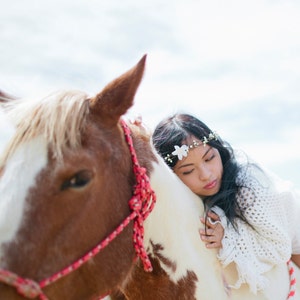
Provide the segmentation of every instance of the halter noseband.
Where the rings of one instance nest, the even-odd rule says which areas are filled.
[[[129,202],[129,206],[132,212],[129,216],[125,218],[121,224],[108,236],[91,250],[82,257],[62,270],[47,278],[39,282],[36,282],[30,279],[23,278],[10,271],[4,269],[0,269],[0,282],[7,284],[16,288],[17,292],[26,298],[31,299],[38,297],[42,300],[49,300],[42,290],[42,289],[74,271],[92,258],[108,245],[113,240],[118,236],[129,223],[133,220],[134,224],[133,237],[134,248],[137,255],[143,263],[145,271],[152,271],[152,266],[143,244],[144,232],[143,222],[153,209],[156,201],[156,196],[150,185],[149,179],[146,173],[146,169],[140,166],[137,158],[132,139],[130,130],[124,120],[121,120],[121,124],[124,132],[125,138],[128,144],[133,164],[133,169],[136,179],[136,183],[134,187],[133,195]]]

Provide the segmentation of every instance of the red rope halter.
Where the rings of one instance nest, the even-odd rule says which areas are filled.
[[[289,260],[287,264],[288,264],[290,280],[290,288],[289,293],[287,299],[288,300],[293,298],[296,294],[296,282],[295,271],[292,265],[291,266],[291,261]]]
[[[152,266],[143,244],[144,234],[144,230],[143,223],[154,207],[156,200],[156,196],[150,185],[149,179],[146,173],[146,169],[139,165],[132,139],[130,130],[126,124],[125,121],[121,120],[121,124],[124,131],[125,138],[128,144],[133,164],[133,169],[136,179],[136,183],[134,187],[133,196],[129,201],[129,206],[132,211],[130,215],[124,219],[122,223],[107,237],[82,257],[62,270],[43,280],[38,283],[32,280],[21,277],[9,271],[0,268],[0,281],[11,286],[15,287],[18,293],[26,298],[31,299],[38,297],[42,300],[48,300],[47,296],[43,293],[42,289],[74,271],[96,255],[118,236],[129,223],[133,220],[134,223],[133,238],[134,247],[137,255],[142,261],[144,266],[145,271],[152,271]]]

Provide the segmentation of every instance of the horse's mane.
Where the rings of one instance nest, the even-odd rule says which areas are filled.
[[[43,98],[21,99],[14,99],[3,104],[2,105],[10,120],[15,127],[16,131],[14,136],[2,156],[0,165],[4,165],[6,161],[19,145],[32,139],[40,135],[44,137],[55,157],[59,159],[62,157],[62,151],[67,147],[74,148],[81,143],[80,133],[81,129],[85,124],[85,117],[89,111],[88,100],[88,96],[83,92],[72,90],[74,91],[61,91],[53,93]]]

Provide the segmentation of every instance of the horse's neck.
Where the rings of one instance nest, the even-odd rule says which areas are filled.
[[[215,251],[208,250],[200,239],[199,232],[201,225],[200,218],[203,214],[204,209],[201,199],[193,193],[179,179],[166,165],[161,158],[158,158],[158,163],[154,163],[153,170],[150,175],[151,186],[155,190],[157,197],[157,201],[153,211],[147,219],[145,223],[145,237],[146,249],[158,244],[162,246],[159,254],[171,261],[175,263],[176,267],[173,271],[161,261],[162,268],[169,274],[170,279],[176,282],[181,278],[185,276],[187,271],[192,271],[197,275],[199,288],[197,288],[203,297],[206,292],[209,300],[209,294],[213,287],[217,297],[219,287],[219,299],[224,299],[224,291],[219,264]]]

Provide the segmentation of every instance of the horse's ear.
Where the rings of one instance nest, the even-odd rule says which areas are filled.
[[[0,104],[2,103],[6,103],[12,100],[18,99],[16,97],[9,94],[1,90],[0,91]]]
[[[122,75],[111,82],[98,94],[94,98],[90,99],[90,111],[94,117],[101,118],[101,122],[104,122],[108,125],[112,125],[116,124],[121,116],[126,113],[129,108],[133,105],[133,100],[144,73],[146,58],[145,54],[140,61],[131,69]]]

